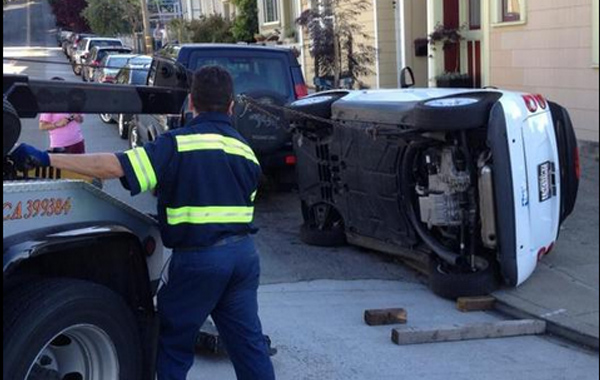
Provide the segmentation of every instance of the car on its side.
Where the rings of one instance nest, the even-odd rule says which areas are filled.
[[[118,72],[114,83],[119,85],[142,86],[147,85],[147,81],[150,65],[152,61],[152,57],[146,56],[137,56],[129,60],[129,63]],[[100,117],[103,122],[108,123],[116,122],[118,126],[118,134],[123,139],[128,139],[130,130],[129,126],[132,120],[134,115],[130,114],[101,114]]]
[[[152,64],[148,82],[150,86],[168,87],[173,85],[170,78],[165,79],[164,73],[170,70],[169,65],[184,68],[189,73],[209,65],[219,65],[225,67],[233,77],[236,95],[245,95],[266,106],[273,105],[282,106],[303,97],[308,93],[301,68],[293,51],[286,48],[233,44],[184,44],[180,45],[169,45],[158,53]],[[289,125],[281,111],[271,110],[277,117],[277,120],[237,103],[233,120],[235,126],[255,152],[265,173],[285,184],[291,184],[295,181],[294,170],[296,161],[294,155]],[[183,125],[193,117],[187,102],[182,107],[181,115],[136,115],[131,125],[132,130],[130,144],[136,146],[155,139],[161,134]]]
[[[88,57],[84,62],[84,66],[82,70],[82,79],[84,82],[89,81],[94,82],[96,72],[102,67],[101,64],[102,60],[108,55],[123,54],[132,54],[132,49],[127,47],[113,46],[106,47],[102,46],[96,46],[92,48]]]
[[[566,109],[540,95],[490,89],[414,89],[318,93],[290,105],[293,110],[329,120],[324,122],[305,117],[293,116],[298,131],[294,139],[298,162],[298,180],[304,223],[300,236],[305,243],[321,246],[333,246],[348,243],[414,260],[430,262],[429,284],[434,293],[447,298],[484,295],[496,290],[500,280],[508,286],[519,286],[531,276],[539,261],[552,250],[559,236],[561,225],[572,212],[577,198],[580,174],[578,147],[573,125]]]
[[[79,41],[74,56],[72,63],[73,71],[78,76],[82,74],[83,67],[82,65],[89,55],[91,49],[97,46],[102,46],[106,47],[110,46],[115,47],[122,47],[124,46],[123,42],[119,39],[115,38],[97,37],[88,37]]]

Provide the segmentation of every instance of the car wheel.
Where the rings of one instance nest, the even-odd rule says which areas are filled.
[[[135,125],[130,125],[129,132],[129,144],[131,149],[134,149],[142,145],[138,127]]]
[[[335,92],[333,93],[316,94],[296,101],[292,103],[289,108],[292,110],[318,117],[328,119],[332,117],[332,104],[348,94],[347,92]],[[287,116],[291,122],[305,121],[305,119],[300,115],[293,113],[289,113]]]
[[[431,99],[418,103],[415,107],[413,112],[414,122],[414,127],[421,130],[440,131],[456,131],[479,128],[487,125],[489,120],[490,111],[492,107],[501,97],[501,93],[489,92],[484,92],[480,93],[476,92],[467,93],[469,92],[439,98]]]
[[[455,299],[461,297],[468,297],[488,295],[498,289],[499,283],[497,273],[493,264],[485,258],[480,257],[476,257],[474,269],[470,270],[459,269],[458,267],[449,265],[434,255],[430,258],[429,267],[429,286],[432,292],[444,298],[451,299]]]
[[[346,236],[342,217],[334,207],[325,203],[321,203],[308,207],[304,202],[302,205],[302,211],[305,222],[301,227],[300,238],[304,243],[315,246],[328,247],[342,246],[346,244]]]
[[[112,118],[111,114],[99,114],[99,119],[100,117],[101,121],[107,124],[111,124],[114,123],[114,119]]]
[[[56,279],[37,280],[21,288],[4,298],[3,307],[3,379],[23,379],[27,380],[48,379],[88,379],[92,380],[111,379],[120,380],[137,379],[141,378],[142,354],[141,343],[134,315],[122,298],[107,288],[96,284],[78,280]]]
[[[119,136],[124,140],[128,139],[129,135],[129,127],[128,123],[125,122],[123,114],[119,114],[118,121],[118,128]]]

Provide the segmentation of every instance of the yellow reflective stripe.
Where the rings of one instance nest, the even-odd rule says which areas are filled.
[[[259,190],[254,191],[251,195],[251,201],[254,202],[256,198],[257,194],[257,191]]]
[[[184,207],[173,209],[167,207],[167,221],[169,225],[190,224],[214,224],[237,223],[252,223],[254,212],[254,207],[231,207],[211,206],[209,207]]]
[[[125,152],[133,168],[136,177],[140,186],[141,192],[144,192],[155,188],[157,184],[157,179],[156,174],[145,149],[143,148],[136,148]]]
[[[259,165],[259,162],[251,148],[242,142],[236,139],[216,134],[197,134],[195,135],[184,135],[176,136],[176,139],[178,147],[178,152],[188,152],[202,150],[221,150],[226,153],[243,157]]]

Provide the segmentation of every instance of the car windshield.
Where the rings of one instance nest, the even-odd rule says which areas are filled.
[[[273,57],[260,58],[252,57],[208,57],[192,56],[192,67],[196,69],[209,65],[218,65],[226,68],[233,76],[236,94],[248,93],[258,91],[268,91],[276,93],[286,98],[290,95],[289,80],[290,75],[289,68],[286,67],[284,59]]]
[[[107,61],[107,66],[110,66],[110,69],[116,69],[124,67],[127,64],[129,57],[125,57],[113,56],[115,57],[110,57]]]
[[[118,40],[91,40],[89,48],[92,49],[93,47],[100,46],[123,46],[122,42]]]

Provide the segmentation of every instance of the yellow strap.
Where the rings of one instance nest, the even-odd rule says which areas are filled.
[[[248,159],[259,166],[259,162],[251,148],[247,145],[237,139],[216,134],[196,134],[194,135],[184,135],[176,136],[176,139],[178,147],[178,152],[189,152],[201,150],[221,150],[228,154],[237,155]]]
[[[167,221],[169,225],[190,224],[216,224],[243,223],[245,224],[253,222],[254,207],[237,207],[209,206],[207,207],[184,207],[173,209],[167,207]]]
[[[154,189],[157,184],[157,179],[156,174],[147,153],[145,149],[140,147],[125,152],[133,168],[136,177],[140,186],[141,192],[143,192]]]

